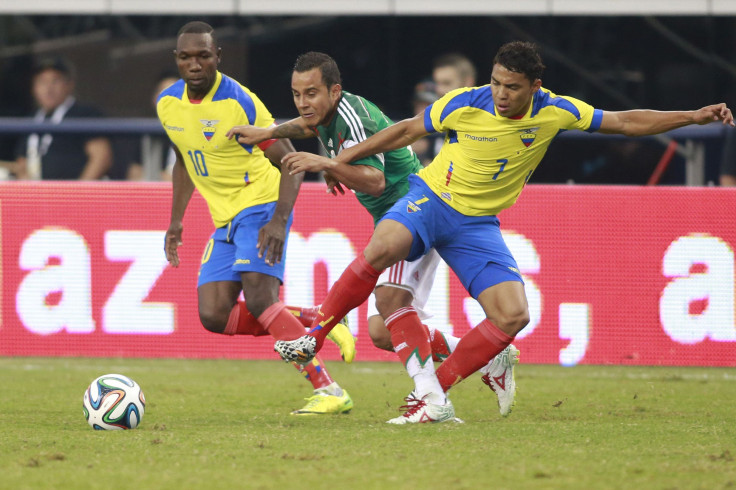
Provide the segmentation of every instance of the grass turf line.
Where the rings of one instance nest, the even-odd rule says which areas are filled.
[[[412,386],[399,363],[329,364],[333,377],[348,390],[356,403],[352,414],[336,416],[294,417],[288,412],[302,406],[311,392],[307,383],[289,366],[276,361],[94,359],[59,358],[0,358],[0,489],[167,488],[424,488],[575,489],[660,488],[664,489],[729,488],[736,486],[736,369],[597,366],[562,367],[521,364],[517,369],[518,396],[514,412],[506,420],[498,414],[494,396],[475,375],[450,391],[458,415],[466,424],[396,426],[386,425]],[[87,385],[98,375],[115,372],[130,376],[142,386],[148,402],[142,423],[136,431],[93,431],[82,415],[82,395]]]

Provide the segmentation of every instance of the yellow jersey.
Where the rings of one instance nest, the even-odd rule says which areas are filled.
[[[577,129],[592,132],[599,129],[603,112],[573,97],[559,96],[541,87],[535,94],[527,112],[518,118],[508,118],[497,114],[490,85],[452,90],[426,109],[424,115],[425,129],[429,132],[446,132],[445,139],[440,152],[428,166],[417,173],[437,195],[452,208],[468,216],[495,215],[515,202],[555,136],[564,130]]]
[[[253,146],[238,143],[236,137],[228,141],[226,134],[233,126],[246,124],[267,128],[275,123],[273,117],[256,95],[233,79],[218,72],[213,87],[201,101],[190,101],[185,82],[180,80],[162,92],[157,101],[157,112],[161,123],[170,139],[180,152],[191,180],[207,203],[214,223],[217,228],[224,226],[243,209],[256,205],[276,201],[279,195],[280,171],[266,158],[261,147],[265,149],[268,145]]]

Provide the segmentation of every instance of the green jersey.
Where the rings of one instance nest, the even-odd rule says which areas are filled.
[[[373,104],[364,98],[343,91],[334,117],[327,126],[317,126],[315,130],[328,156],[332,159],[344,149],[355,145],[394,123]],[[410,148],[406,147],[362,159],[351,163],[353,165],[369,165],[384,171],[385,189],[380,196],[375,197],[359,192],[355,192],[359,201],[373,217],[376,223],[408,190],[408,175],[418,172],[423,166]]]

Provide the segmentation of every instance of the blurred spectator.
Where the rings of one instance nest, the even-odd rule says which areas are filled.
[[[726,130],[726,137],[723,154],[720,171],[720,186],[736,186],[736,131],[732,130]]]
[[[433,65],[433,71],[432,76],[435,87],[435,91],[438,98],[453,90],[464,87],[472,87],[476,85],[476,70],[473,64],[466,56],[456,53],[448,53],[435,58]],[[444,134],[435,135],[429,143],[432,149],[430,153],[430,161],[440,152],[444,139]]]
[[[74,134],[34,134],[21,139],[16,149],[16,164],[12,170],[20,179],[68,180],[95,180],[104,177],[112,164],[112,152],[109,140],[98,135]],[[42,60],[34,67],[31,85],[32,94],[38,109],[33,117],[35,121],[58,124],[67,119],[78,118],[101,117],[101,112],[95,108],[77,103],[74,94],[75,85],[74,68],[63,58],[50,58]]]
[[[429,80],[423,80],[416,85],[412,101],[412,114],[415,115],[425,110],[431,104],[438,99],[435,89],[435,85],[433,81]],[[424,167],[431,162],[435,155],[434,150],[435,141],[438,137],[434,135],[417,140],[411,147]],[[439,135],[441,144],[441,135]]]
[[[433,78],[437,95],[441,97],[449,91],[464,87],[472,87],[476,85],[476,69],[470,60],[466,57],[457,53],[451,53],[440,56],[436,58],[433,64]]]
[[[151,135],[143,140],[140,136],[116,138],[115,145],[116,177],[134,181],[147,180],[171,181],[171,174],[176,157],[170,141],[165,135]],[[179,76],[174,72],[167,71],[160,75],[153,89],[151,102],[154,113],[159,94],[178,80]],[[145,158],[150,159],[148,168],[143,164]]]

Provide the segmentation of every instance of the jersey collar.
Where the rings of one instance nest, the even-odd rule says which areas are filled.
[[[213,97],[220,85],[222,81],[222,75],[219,69],[216,73],[216,78],[211,89],[205,96],[198,104],[206,103],[212,101]],[[188,95],[188,88],[185,83],[184,89],[183,100],[191,104],[190,99]]]

